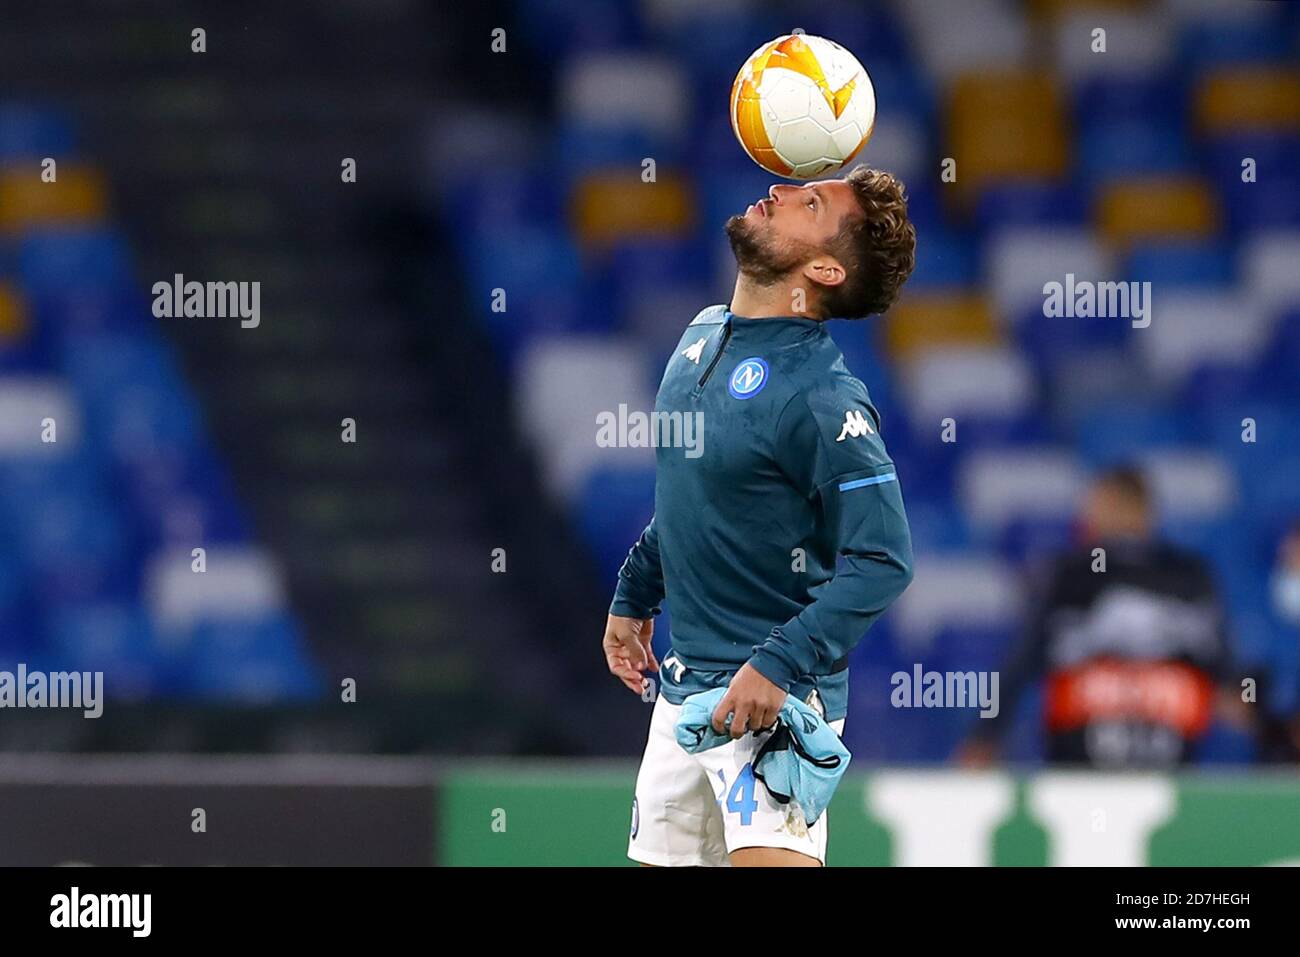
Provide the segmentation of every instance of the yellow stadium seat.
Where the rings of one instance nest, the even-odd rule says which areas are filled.
[[[1249,131],[1300,131],[1300,71],[1271,67],[1233,67],[1215,71],[1203,79],[1197,91],[1195,113],[1198,130],[1209,135]]]
[[[685,182],[674,176],[660,174],[656,182],[642,182],[638,172],[595,173],[579,182],[572,199],[572,219],[576,235],[581,242],[591,245],[601,245],[622,239],[646,235],[681,235],[693,228],[695,201]]]
[[[1106,241],[1120,247],[1141,240],[1198,238],[1213,234],[1220,226],[1220,212],[1217,201],[1208,185],[1197,177],[1152,177],[1116,180],[1104,186],[1098,198],[1094,215],[1096,228]]]
[[[0,350],[24,338],[28,330],[28,323],[25,302],[19,293],[10,285],[0,282]]]
[[[1050,17],[1065,16],[1075,13],[1120,11],[1122,12],[1137,13],[1150,6],[1149,0],[1027,0],[1026,6],[1035,17]]]
[[[946,155],[956,160],[956,180],[950,185],[959,206],[969,201],[990,183],[1010,179],[1054,179],[1065,174],[1069,160],[1069,134],[1061,94],[1050,74],[1035,72],[1008,72],[997,74],[969,74],[955,81],[948,102]]]
[[[909,358],[926,349],[956,345],[971,346],[999,344],[1002,340],[1002,335],[994,320],[992,310],[984,296],[972,292],[908,294],[905,290],[898,303],[885,315],[884,331],[885,349],[895,361]]]
[[[43,225],[95,222],[103,218],[108,207],[102,177],[95,169],[59,167],[56,182],[48,183],[41,181],[39,167],[20,169],[10,168],[0,171],[0,231],[12,233]]]

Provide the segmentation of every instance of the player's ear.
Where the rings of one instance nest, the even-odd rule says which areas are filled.
[[[814,258],[806,263],[803,268],[803,275],[811,281],[823,286],[838,286],[846,280],[846,269],[833,257],[823,255]]]

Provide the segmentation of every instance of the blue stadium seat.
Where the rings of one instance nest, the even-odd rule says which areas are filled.
[[[90,438],[102,444],[105,454],[123,460],[132,456],[169,455],[183,460],[193,453],[203,429],[198,410],[166,346],[158,340],[131,334],[105,333],[77,337],[66,345],[63,364],[79,396],[92,427]]]
[[[603,265],[600,278],[602,294],[609,296],[608,303],[630,305],[641,297],[674,284],[704,284],[710,277],[709,261],[704,248],[692,238],[682,239],[648,237],[620,242],[611,249]],[[614,307],[611,312],[621,311]],[[691,317],[685,317],[683,324]]]
[[[125,243],[117,233],[106,229],[52,227],[29,232],[20,244],[18,258],[20,274],[29,291],[37,297],[50,290],[65,292],[70,289],[116,290],[129,280],[129,258]]]
[[[948,218],[943,209],[939,188],[923,180],[905,183],[908,206],[908,216],[920,235],[928,235],[930,231],[947,228]]]
[[[1225,243],[1211,242],[1207,243],[1177,243],[1139,246],[1130,252],[1124,267],[1124,279],[1131,281],[1149,281],[1158,289],[1165,286],[1228,285],[1234,281],[1234,265],[1231,250]]]
[[[1017,345],[1039,366],[1051,365],[1053,361],[1067,356],[1113,349],[1123,346],[1131,334],[1131,321],[1123,318],[1080,318],[1044,316],[1040,306],[1025,311],[1019,320],[1014,323],[1013,330]]]
[[[1230,64],[1254,64],[1294,62],[1296,47],[1293,33],[1288,31],[1282,16],[1275,15],[1237,18],[1222,18],[1190,24],[1185,28],[1180,44],[1180,59],[1184,70],[1195,73]],[[1266,10],[1273,5],[1256,5]],[[1284,6],[1279,3],[1277,13]]]
[[[895,455],[895,462],[901,478],[914,552],[969,549],[972,544],[972,536],[963,512],[952,499],[948,486],[951,480],[947,469],[942,474],[912,467]]]
[[[34,630],[32,602],[25,564],[13,550],[14,543],[0,516],[0,529],[4,529],[3,542],[0,546],[0,661],[20,661],[23,651],[32,643]]]
[[[124,287],[100,289],[90,288],[80,290],[55,286],[42,289],[30,302],[36,325],[63,343],[74,337],[103,332],[121,332],[157,336],[157,321],[152,314],[152,299],[140,290]]]
[[[1082,191],[1068,183],[1029,181],[1020,181],[992,185],[981,192],[975,212],[975,223],[981,232],[988,233],[1004,226],[1037,226],[1062,224],[1076,227],[1083,223],[1087,210]]]
[[[977,275],[977,253],[970,240],[956,233],[932,231],[927,233],[924,243],[917,244],[915,268],[908,282],[908,290],[940,287],[954,287],[967,288],[974,285]]]
[[[20,337],[0,341],[0,375],[8,373],[33,374],[43,374],[51,370],[55,362],[56,347],[54,341],[55,330],[47,325],[29,325]]]
[[[1188,423],[1213,445],[1216,450],[1236,463],[1239,474],[1258,472],[1300,445],[1300,406],[1273,398],[1266,399],[1258,396],[1240,397],[1227,401],[1221,399],[1201,402],[1201,396],[1192,396],[1198,405],[1184,410]]]
[[[510,371],[533,338],[547,334],[605,328],[615,320],[608,303],[584,294],[579,278],[581,270],[576,250],[559,230],[525,227],[506,235],[500,234],[475,240],[469,250],[469,269],[474,306],[481,316],[500,362]],[[492,312],[495,288],[506,292],[506,312]]]
[[[1263,352],[1258,363],[1250,370],[1250,377],[1256,393],[1290,403],[1300,412],[1300,366],[1300,308],[1286,313],[1278,319],[1270,347]]]
[[[62,159],[70,154],[74,147],[74,136],[71,124],[63,114],[57,110],[16,103],[0,104],[0,163],[5,163],[51,157]]]
[[[691,88],[718,90],[724,97],[730,89],[738,69],[762,42],[788,32],[791,28],[778,11],[753,7],[741,8],[727,4],[677,5],[675,12],[646,26],[659,51],[670,51],[674,59],[691,74]]]
[[[1181,129],[1166,121],[1154,122],[1148,119],[1098,121],[1081,131],[1076,140],[1081,181],[1093,188],[1109,179],[1137,175],[1182,173],[1192,170],[1191,153]]]
[[[46,645],[56,660],[60,660],[69,671],[105,671],[104,694],[115,700],[129,700],[167,692],[169,685],[166,652],[157,644],[148,615],[142,607],[131,600],[59,605],[51,609],[45,628]]]
[[[147,551],[154,552],[170,544],[179,543],[187,546],[195,542],[234,544],[247,543],[250,537],[247,517],[235,496],[224,465],[207,446],[203,446],[185,462],[170,461],[165,458],[146,458],[121,468],[122,499],[132,515]]]
[[[1186,80],[1176,73],[1152,74],[1137,74],[1122,71],[1092,74],[1077,87],[1073,101],[1075,117],[1080,129],[1092,128],[1098,124],[1119,121],[1166,123],[1179,128],[1186,128],[1188,92]]]
[[[641,177],[643,159],[650,157],[656,161],[656,171],[666,171],[683,160],[679,145],[640,129],[630,129],[611,126],[592,127],[568,122],[557,130],[550,147],[553,153],[552,167],[560,173],[559,185],[570,186],[587,173],[610,169],[626,170],[631,177]],[[549,188],[557,188],[554,181]]]
[[[1294,447],[1289,452],[1270,461],[1266,467],[1252,470],[1242,476],[1244,495],[1248,497],[1252,506],[1262,514],[1271,514],[1279,517],[1300,515],[1300,482],[1295,481],[1300,472],[1300,447]]]
[[[877,330],[876,324],[869,320],[831,320],[827,329],[843,354],[845,364],[850,373],[863,382],[882,417],[882,427],[888,429],[891,450],[896,442],[901,443],[906,430],[893,425],[898,406],[895,401],[895,389],[892,370],[886,365],[872,337]]]
[[[878,106],[877,125],[888,123],[892,114],[933,120],[937,111],[936,83],[923,71],[915,69],[907,62],[898,58],[896,49],[894,56],[864,64],[871,78]],[[864,150],[866,161],[870,162],[870,143]]]
[[[698,194],[702,202],[701,219],[701,230],[705,235],[717,237],[726,221],[733,215],[743,214],[749,205],[767,196],[770,187],[782,181],[745,159],[743,164],[733,163],[719,170],[705,170],[702,175],[701,189]]]
[[[996,671],[1003,667],[1016,635],[1016,623],[1008,622],[1004,627],[991,627],[980,625],[947,626],[936,633],[931,651],[926,654],[926,667],[957,672],[976,671]]]
[[[1201,364],[1193,368],[1184,379],[1179,392],[1179,401],[1186,407],[1201,407],[1225,404],[1267,394],[1269,383],[1259,372],[1259,362],[1243,364],[1213,362]]]
[[[1209,142],[1204,149],[1207,173],[1218,187],[1229,229],[1235,232],[1273,227],[1300,227],[1300,137],[1263,133],[1258,134],[1219,137]],[[1255,182],[1243,182],[1243,161],[1248,157],[1256,163]]]
[[[1073,425],[1073,444],[1089,467],[1097,468],[1137,459],[1154,448],[1181,445],[1194,439],[1193,426],[1180,411],[1155,402],[1146,402],[1136,399],[1097,405],[1088,411]]]
[[[583,537],[595,559],[604,581],[612,583],[630,548],[638,539],[654,512],[654,493],[655,475],[653,470],[600,468],[589,474],[576,505],[576,520]]]
[[[499,233],[503,228],[532,227],[554,228],[564,220],[567,196],[564,190],[557,188],[555,177],[546,164],[541,162],[525,163],[504,163],[488,171],[476,170],[450,171],[438,180],[444,204],[456,210],[457,222],[464,225],[464,238],[490,236]]]
[[[93,599],[123,594],[134,588],[140,556],[137,546],[115,500],[103,491],[51,490],[30,503],[25,511],[7,516],[16,536],[16,543],[40,597],[51,606],[77,599]]]
[[[257,704],[312,700],[319,697],[325,688],[316,667],[305,655],[301,637],[291,619],[285,615],[266,618],[199,622],[190,636],[190,654],[187,690],[198,697],[234,703]]]
[[[552,60],[563,60],[577,51],[598,50],[613,50],[633,46],[642,41],[642,31],[635,5],[610,4],[601,0],[528,0],[515,6],[524,38],[537,56]]]
[[[1058,553],[1072,546],[1075,529],[1074,516],[1066,514],[1052,517],[1033,516],[1012,518],[1000,529],[996,542],[998,553],[1008,561],[1018,564],[1050,554]]]

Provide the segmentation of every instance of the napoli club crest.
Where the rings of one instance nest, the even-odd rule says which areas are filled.
[[[763,358],[751,357],[740,362],[733,371],[729,383],[729,392],[736,399],[743,400],[751,398],[759,393],[765,385],[769,376],[769,366]]]

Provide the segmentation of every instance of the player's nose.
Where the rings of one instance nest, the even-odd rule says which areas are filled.
[[[782,201],[782,195],[788,190],[792,188],[784,184],[776,184],[769,188],[769,197],[779,206]]]

